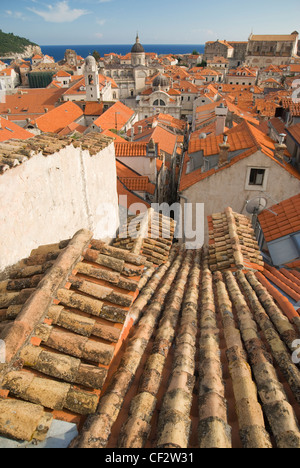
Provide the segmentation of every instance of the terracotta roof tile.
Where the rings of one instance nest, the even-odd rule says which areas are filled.
[[[79,117],[83,116],[83,111],[77,105],[70,101],[65,103],[41,116],[36,119],[36,124],[38,128],[42,131],[46,133],[58,133],[70,124],[76,121]]]
[[[148,143],[151,139],[159,145],[160,150],[171,155],[173,154],[176,148],[178,138],[176,134],[169,130],[163,127],[158,122],[158,125],[151,129],[145,132],[145,135],[141,135],[137,134],[135,138],[142,141],[146,141]]]
[[[246,216],[235,213],[228,207],[224,213],[217,213],[208,217],[209,233],[209,264],[212,271],[227,269],[231,268],[240,270],[245,268],[258,269],[262,269],[264,264],[255,236],[250,220]]]
[[[29,132],[16,124],[5,119],[0,116],[0,142],[3,142],[14,139],[15,140],[26,140],[33,137],[32,133]]]
[[[153,209],[149,209],[147,213],[137,216],[134,218],[128,218],[127,222],[120,228],[120,232],[117,238],[114,242],[114,245],[127,249],[137,249],[137,251],[146,257],[148,261],[158,265],[167,261],[172,245],[175,229],[175,225],[173,220],[160,214],[155,213]],[[140,232],[144,226],[145,232]]]
[[[49,111],[55,108],[61,97],[64,91],[63,89],[54,89],[45,88],[41,89],[27,89],[12,95],[6,96],[6,103],[0,103],[0,115],[7,117],[11,120],[15,120],[16,116],[20,115],[21,119],[25,120],[27,117],[35,115],[36,116],[45,114],[45,108]],[[26,111],[22,110],[26,108]]]
[[[300,145],[300,123],[298,123],[284,129],[286,130],[284,131],[288,132],[297,143],[298,144]]]
[[[153,195],[155,192],[155,184],[150,183],[149,178],[142,176],[132,169],[124,164],[117,160],[116,159],[117,175],[119,179],[129,190],[134,191],[138,191],[147,192]]]
[[[267,290],[252,272],[239,272],[234,275],[230,272],[212,274],[208,267],[207,258],[201,251],[191,252],[174,246],[167,262],[150,275],[133,308],[138,319],[115,372],[112,376],[101,399],[96,416],[88,418],[82,432],[71,444],[71,448],[158,448],[166,450],[172,448],[246,448],[299,447],[300,435],[298,426],[299,410],[294,398],[299,401],[299,374],[296,365],[292,363],[284,343],[290,344],[296,335],[292,325]],[[284,382],[277,377],[278,369],[284,376]]]
[[[129,157],[138,156],[138,157],[147,155],[147,143],[131,142],[116,142],[115,145],[116,157]]]
[[[230,151],[240,151],[239,155],[232,158],[229,163],[221,167],[202,172],[201,168],[189,173],[187,171],[189,159],[189,155],[187,152],[184,157],[182,174],[179,187],[180,191],[184,190],[205,178],[210,176],[219,171],[224,170],[242,159],[247,157],[253,154],[257,151],[262,151],[265,155],[269,157],[296,178],[300,179],[300,172],[290,164],[283,164],[274,156],[275,144],[269,137],[252,125],[245,121],[240,124],[226,131],[226,135],[228,135],[228,143],[230,146]],[[204,156],[219,155],[219,145],[223,140],[223,135],[210,135],[203,139],[191,138],[188,151],[190,153],[203,151]]]
[[[92,234],[82,230],[70,240],[38,249],[12,271],[9,280],[0,284],[0,321],[10,320],[16,334],[23,323],[38,324],[30,343],[30,333],[24,333],[17,369],[1,367],[0,431],[5,437],[44,440],[54,418],[70,420],[78,425],[78,436],[70,443],[70,448],[157,448],[167,450],[171,448],[300,448],[299,420],[300,382],[299,370],[291,359],[294,341],[299,336],[300,316],[277,288],[273,287],[265,275],[266,269],[256,273],[246,268],[233,272],[229,270],[211,272],[206,250],[190,251],[176,244],[169,248],[169,254],[158,268],[153,268],[140,254],[147,236],[149,216],[129,217],[128,222],[136,222],[140,227],[140,236],[123,250],[92,239]],[[7,333],[8,351],[14,355],[17,335]],[[150,254],[153,258],[163,249],[161,236]],[[152,213],[158,223],[161,233],[165,228],[167,219]],[[278,274],[287,287],[292,277],[282,269]],[[213,242],[223,232],[218,223],[213,228]],[[250,239],[242,217],[237,215],[243,227],[243,240]],[[111,360],[112,347],[114,356],[113,365],[100,364]],[[54,304],[46,298],[49,291]],[[4,328],[0,326],[0,338]],[[44,434],[39,428],[42,423]]]
[[[32,253],[31,257],[20,262],[12,271],[12,278],[1,284],[0,305],[1,314],[0,319],[10,320],[10,329],[1,335],[6,345],[6,359],[8,364],[19,350],[22,362],[17,371],[10,369],[8,365],[2,376],[1,387],[9,391],[10,399],[2,409],[17,397],[22,410],[22,401],[26,400],[30,402],[34,411],[39,406],[42,417],[44,413],[52,420],[49,409],[58,416],[80,423],[80,417],[95,412],[111,361],[119,346],[119,342],[129,333],[125,324],[129,308],[136,296],[138,282],[143,271],[144,258],[110,246],[100,241],[93,240],[90,231],[80,231],[69,241],[62,242],[60,245],[44,246]],[[28,329],[24,334],[18,324],[19,316],[27,323]],[[34,431],[25,432],[26,418],[22,434],[24,439],[30,441]],[[15,430],[11,427],[4,432],[6,436],[16,436]],[[30,293],[22,299],[16,300],[24,290]],[[0,431],[3,435],[3,424],[0,420]],[[30,336],[37,337],[39,340],[29,340]]]
[[[81,125],[75,122],[72,122],[72,123],[68,125],[62,130],[57,134],[60,136],[66,136],[74,133],[75,132],[82,134],[86,131],[88,127]]]
[[[118,101],[114,104],[102,114],[99,118],[94,121],[94,125],[98,126],[103,130],[108,129],[112,129],[121,130],[130,119],[134,116],[135,112],[131,109]]]
[[[84,115],[93,116],[100,116],[103,112],[103,103],[95,102],[91,102],[87,101],[85,102],[84,111]]]
[[[120,178],[117,178],[117,190],[119,198],[119,205],[122,206],[128,210],[132,205],[138,204],[145,213],[150,207],[150,204],[142,198],[138,196],[132,191],[122,182]],[[126,196],[126,204],[125,201],[124,196],[125,198]]]
[[[261,213],[260,213],[258,218],[266,240],[268,242],[293,233],[300,231],[300,194],[271,207],[270,210],[265,210]],[[276,215],[272,213],[273,211]]]

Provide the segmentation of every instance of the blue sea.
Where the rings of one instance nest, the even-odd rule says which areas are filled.
[[[129,45],[124,44],[116,45],[96,45],[49,45],[41,46],[42,54],[52,56],[57,61],[63,60],[66,49],[71,49],[76,51],[76,53],[84,58],[96,51],[103,57],[104,54],[113,53],[125,55],[131,51],[133,44]],[[176,55],[183,54],[188,54],[196,50],[201,54],[204,53],[204,45],[193,45],[171,44],[142,44],[146,52],[153,52],[162,55],[172,54]]]

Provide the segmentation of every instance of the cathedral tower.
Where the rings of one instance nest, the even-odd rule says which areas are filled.
[[[85,63],[85,75],[86,97],[86,101],[99,101],[100,99],[99,79],[99,75],[97,63],[94,57],[90,55],[86,58]]]
[[[137,33],[136,40],[136,41],[131,50],[131,60],[132,66],[137,66],[141,65],[145,66],[145,51],[143,47],[140,43],[139,37]]]

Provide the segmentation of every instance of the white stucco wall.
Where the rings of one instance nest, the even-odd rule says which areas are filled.
[[[121,162],[128,166],[141,175],[149,177],[150,181],[156,185],[157,178],[156,158],[152,158],[144,156],[126,156],[116,158]]]
[[[46,157],[41,154],[34,156],[28,161],[17,167],[9,170],[0,176],[0,196],[2,201],[0,212],[0,271],[29,255],[31,251],[41,245],[55,243],[73,236],[79,229],[86,228],[94,233],[95,238],[108,240],[113,237],[118,227],[118,198],[116,184],[116,170],[114,144],[111,144],[96,155],[91,157],[88,151],[70,146]],[[110,234],[106,231],[110,227]]]

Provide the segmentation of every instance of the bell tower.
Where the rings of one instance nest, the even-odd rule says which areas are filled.
[[[86,101],[99,101],[100,99],[99,78],[99,74],[97,65],[96,61],[94,57],[90,55],[86,58],[85,63],[85,75],[86,97]]]

